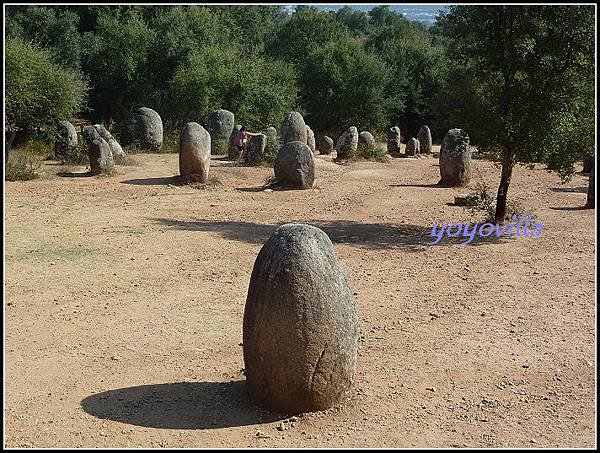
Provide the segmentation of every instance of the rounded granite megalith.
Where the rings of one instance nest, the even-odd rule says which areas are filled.
[[[306,124],[307,136],[307,144],[313,153],[314,155],[316,152],[315,135],[311,128],[307,125]]]
[[[57,137],[55,141],[54,147],[54,151],[55,157],[59,157],[64,156],[71,150],[77,147],[78,143],[78,138],[76,130],[72,123],[68,121],[60,121],[57,126]]]
[[[142,148],[157,151],[162,147],[163,141],[163,126],[161,118],[157,112],[147,107],[142,107],[134,112],[132,120],[133,134],[133,140],[139,143]]]
[[[424,125],[420,129],[416,137],[419,142],[420,147],[419,154],[430,154],[432,150],[432,139],[430,130],[428,126]]]
[[[388,129],[387,134],[387,146],[388,154],[394,157],[400,157],[401,153],[400,152],[401,136],[401,132],[398,126],[393,126]]]
[[[375,147],[376,142],[373,136],[370,132],[366,131],[361,131],[358,137],[358,145],[360,146],[371,147]]]
[[[211,143],[211,138],[208,132],[199,124],[195,122],[188,122],[183,128],[180,135],[179,146],[179,167],[180,175],[187,180],[203,183],[207,181],[210,167]]]
[[[297,112],[289,112],[285,117],[281,129],[281,140],[282,144],[294,141],[299,141],[305,144],[307,143],[307,131],[305,122],[301,114]]]
[[[255,166],[260,164],[264,160],[265,156],[265,151],[267,143],[267,136],[264,134],[257,134],[259,135],[250,136],[248,142],[247,151],[245,155],[245,161],[247,165]]]
[[[309,147],[304,143],[297,141],[285,143],[279,150],[274,163],[274,174],[278,185],[284,188],[301,189],[307,189],[312,187],[315,176],[315,162],[313,154]]]
[[[264,407],[284,413],[298,413],[325,410],[342,402],[353,382],[356,364],[358,337],[358,325],[355,298],[329,238],[323,231],[313,226],[301,224],[284,224],[275,231],[259,252],[252,271],[244,313],[243,328],[243,348],[246,379],[250,396]]]
[[[419,141],[415,138],[413,137],[407,142],[405,150],[405,156],[415,156],[419,154]]]
[[[97,124],[93,126],[99,134],[108,144],[111,150],[114,162],[116,164],[122,165],[127,163],[128,159],[121,146],[108,130],[101,124]]]
[[[448,131],[445,135],[442,142],[439,158],[439,164],[441,179],[439,183],[443,185],[456,186],[467,184],[469,182],[471,174],[471,149],[468,135],[461,129],[455,128]]]
[[[357,128],[355,126],[351,126],[340,136],[336,145],[337,155],[337,159],[345,159],[351,156],[357,150],[358,144],[358,138],[359,136]]]
[[[319,138],[316,143],[317,150],[318,150],[320,154],[326,155],[330,154],[333,150],[334,146],[334,142],[333,139],[328,136],[325,135],[320,137]]]
[[[104,140],[93,126],[86,126],[83,132],[83,136],[87,146],[90,163],[90,172],[92,175],[96,175],[104,173],[109,175],[114,169],[114,162],[111,150],[109,144]]]
[[[227,154],[230,137],[234,129],[234,123],[235,121],[234,114],[228,110],[220,109],[211,114],[208,119],[208,129],[211,139],[211,150],[213,154]]]

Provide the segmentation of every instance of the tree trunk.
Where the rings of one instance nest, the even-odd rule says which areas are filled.
[[[506,216],[507,194],[513,171],[515,154],[511,148],[505,147],[502,152],[501,181],[498,189],[496,202],[495,221],[498,223],[503,223]]]
[[[585,207],[591,209],[595,209],[595,165],[592,165],[591,173],[590,173],[588,185],[587,199]]]

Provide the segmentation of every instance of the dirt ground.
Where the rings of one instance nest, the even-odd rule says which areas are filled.
[[[120,167],[112,177],[84,177],[85,166],[67,169],[48,162],[42,180],[5,183],[5,447],[595,447],[595,210],[582,210],[588,177],[577,174],[567,186],[542,167],[516,167],[509,193],[534,210],[544,227],[540,238],[483,239],[465,246],[445,237],[438,246],[430,246],[432,224],[475,220],[474,213],[452,205],[454,195],[469,190],[435,187],[440,175],[436,158],[394,159],[392,163],[357,162],[340,167],[325,156],[317,156],[317,178],[313,190],[264,192],[261,186],[273,169],[234,167],[221,158],[213,161],[211,185],[205,188],[177,185],[178,160],[175,154],[135,155],[139,165]],[[246,396],[243,371],[242,318],[250,274],[259,249],[277,225],[292,222],[310,223],[323,229],[331,238],[357,298],[360,329],[359,354],[353,390],[341,407],[292,419],[257,408]],[[490,161],[473,161],[495,193],[500,173]]]

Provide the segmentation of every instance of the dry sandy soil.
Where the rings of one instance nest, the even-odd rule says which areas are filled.
[[[567,186],[542,168],[516,167],[510,192],[535,211],[544,228],[540,238],[481,239],[469,246],[444,238],[439,246],[429,246],[432,223],[476,220],[466,208],[452,206],[453,196],[467,190],[435,187],[440,175],[436,158],[396,159],[390,164],[359,162],[341,166],[322,156],[317,157],[317,178],[314,190],[265,192],[260,187],[272,169],[234,167],[222,159],[213,160],[213,183],[205,189],[179,185],[173,177],[178,171],[176,154],[137,155],[138,165],[122,167],[112,177],[82,177],[85,167],[73,167],[69,176],[55,174],[66,169],[46,162],[44,179],[6,183],[5,238],[5,446],[12,447],[591,447],[595,446],[595,210],[582,210],[588,178],[577,174]],[[244,304],[253,263],[261,246],[279,223],[302,222],[319,226],[330,236],[357,298],[360,327],[359,354],[354,388],[343,406],[320,413],[303,414],[296,421],[258,408],[246,397],[241,343]],[[495,189],[500,173],[490,161],[474,160],[485,180]]]

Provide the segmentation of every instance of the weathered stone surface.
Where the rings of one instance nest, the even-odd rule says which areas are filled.
[[[329,238],[323,231],[313,226],[300,224],[285,224],[276,230],[259,252],[251,275],[243,322],[243,347],[246,378],[250,395],[262,406],[281,412],[296,413],[324,410],[340,403],[351,387],[355,372],[358,338],[358,325],[355,298]]]
[[[228,150],[229,140],[234,129],[235,118],[233,113],[227,110],[221,109],[211,113],[208,119],[208,129],[211,139],[211,151],[215,154],[226,154]]]
[[[455,128],[448,131],[443,139],[440,151],[439,160],[439,164],[441,177],[440,184],[446,185],[457,186],[463,185],[469,182],[471,174],[471,149],[468,136],[463,130]]]
[[[285,143],[279,150],[274,165],[274,172],[277,182],[280,186],[288,188],[305,189],[312,187],[315,176],[315,163],[313,154],[308,145],[298,141]]]
[[[161,118],[157,112],[147,107],[142,107],[134,112],[132,121],[133,131],[133,140],[138,142],[142,148],[157,151],[162,147],[163,141],[163,126]]]
[[[123,165],[127,163],[128,159],[121,146],[112,135],[102,124],[97,124],[93,126],[99,134],[109,145],[113,158],[115,164]]]
[[[314,133],[311,128],[307,125],[306,124],[307,136],[307,144],[313,153],[314,155],[316,152],[316,148],[315,137]]]
[[[595,164],[596,163],[592,162],[592,166],[589,177],[588,186],[587,198],[585,207],[591,209],[595,208]]]
[[[301,114],[297,112],[290,112],[285,116],[281,129],[281,140],[282,144],[294,141],[299,141],[305,144],[307,143],[307,131],[305,122]]]
[[[66,155],[70,149],[77,147],[78,143],[78,138],[76,130],[74,126],[70,122],[66,121],[61,121],[57,126],[57,137],[54,146],[54,153],[57,157]]]
[[[100,135],[94,127],[89,126],[84,129],[83,134],[88,150],[88,154],[90,161],[90,173],[94,175],[103,173],[110,174],[114,169],[114,162],[111,150],[109,145]]]
[[[420,147],[419,154],[430,154],[432,150],[432,139],[430,130],[428,126],[424,125],[420,129],[416,137],[419,142]]]
[[[228,157],[232,159],[235,159],[238,155],[238,151],[235,145],[234,144],[234,139],[238,132],[241,130],[242,126],[240,125],[235,125],[230,136],[228,146]]]
[[[195,122],[189,122],[183,128],[180,135],[179,148],[179,167],[180,175],[188,178],[193,177],[194,181],[205,183],[207,181],[210,167],[211,143],[211,138],[209,133],[199,124]]]
[[[259,165],[263,160],[265,156],[265,151],[267,143],[267,136],[264,134],[260,134],[258,135],[249,137],[247,151],[245,157],[246,164],[251,165]]]
[[[407,157],[412,156],[416,156],[419,152],[419,143],[417,139],[416,138],[412,138],[407,142],[405,150],[405,154]]]
[[[334,143],[333,139],[328,136],[325,135],[320,137],[319,138],[316,143],[316,145],[317,149],[320,154],[327,155],[331,153],[333,151],[334,147]]]
[[[336,145],[337,155],[337,159],[346,159],[357,150],[358,144],[358,131],[355,126],[351,126],[340,136]]]
[[[389,154],[394,157],[400,157],[401,153],[400,154],[401,136],[401,132],[398,126],[394,126],[389,128],[387,132],[387,149]]]
[[[358,140],[358,145],[361,146],[361,145],[369,147],[374,147],[376,143],[374,138],[372,134],[370,132],[366,131],[362,131],[359,135]]]

